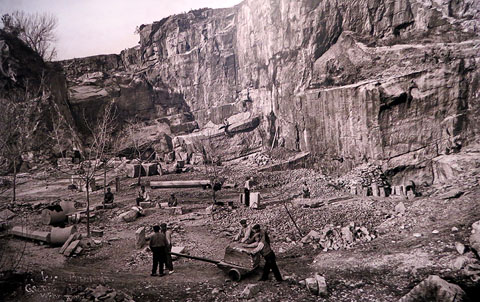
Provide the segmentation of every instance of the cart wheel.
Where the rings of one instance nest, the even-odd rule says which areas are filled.
[[[229,270],[228,274],[231,280],[237,282],[239,282],[240,281],[242,276],[239,270],[233,268]]]

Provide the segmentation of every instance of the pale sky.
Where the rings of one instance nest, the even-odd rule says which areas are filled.
[[[138,44],[139,38],[134,32],[136,27],[142,24],[148,24],[173,14],[177,14],[200,8],[208,7],[212,8],[231,7],[241,2],[243,0],[0,0],[0,15],[17,10],[22,10],[29,13],[42,12],[53,13],[58,19],[58,26],[56,30],[57,41],[56,46],[58,54],[57,60],[83,57],[92,55],[118,53],[123,49],[132,47]]]

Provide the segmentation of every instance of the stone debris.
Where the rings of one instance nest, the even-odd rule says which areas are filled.
[[[376,238],[375,234],[369,232],[367,228],[355,226],[354,222],[349,224],[349,225],[341,228],[330,225],[325,226],[320,232],[313,230],[309,232],[306,236],[302,238],[301,243],[306,244],[311,244],[326,251],[331,250],[337,250],[341,248],[351,248],[356,241],[368,242]]]
[[[101,285],[94,287],[89,287],[83,290],[80,290],[68,295],[64,295],[64,301],[101,301],[130,302],[134,302],[133,297],[121,291],[115,290],[111,288]]]
[[[254,157],[253,159],[256,165],[259,166],[264,166],[268,165],[272,163],[272,159],[267,155],[263,153],[257,153]]]
[[[104,234],[103,230],[97,229],[92,229],[91,232],[91,236],[96,237],[102,237]]]
[[[63,253],[63,255],[68,257],[72,256],[72,255],[75,251],[80,244],[80,240],[75,240],[70,243]]]
[[[326,279],[322,276],[317,273],[316,272],[314,276],[310,278],[306,278],[304,282],[307,288],[312,294],[317,295],[324,297],[326,297],[328,294]]]
[[[473,264],[477,261],[472,254],[468,254],[470,255],[463,255],[456,258],[455,259],[452,265],[453,268],[457,270],[460,270],[470,264]]]
[[[464,194],[464,192],[456,189],[452,190],[451,190],[439,196],[440,199],[445,199],[445,200],[458,198]]]
[[[337,185],[344,188],[355,195],[370,196],[368,195],[378,196],[382,195],[382,189],[384,193],[386,189],[390,189],[390,185],[380,166],[371,163],[358,166],[353,169],[348,173],[340,177],[336,181]]]
[[[139,227],[135,233],[135,247],[138,249],[140,249],[145,245],[146,241],[145,231],[145,227]]]
[[[260,288],[259,284],[248,284],[244,289],[240,295],[241,298],[245,299],[249,299],[253,298],[260,292]]]
[[[479,253],[480,253],[480,220],[472,224],[472,233],[469,239],[470,245],[471,247]]]
[[[449,302],[453,301],[458,302],[466,301],[466,295],[464,291],[458,285],[450,283],[442,279],[438,276],[434,275],[430,275],[428,278],[421,282],[417,285],[406,295],[401,298],[398,302],[407,302],[426,301]]]
[[[477,261],[477,263],[469,263],[465,265],[464,271],[465,275],[469,276],[472,280],[472,281],[476,282],[480,281],[480,265]]]
[[[395,213],[399,215],[404,215],[406,210],[406,208],[403,202],[398,203],[395,207]]]
[[[5,221],[11,219],[17,215],[11,211],[12,210],[6,209],[0,212],[0,221]]]
[[[465,253],[467,249],[465,245],[459,242],[455,242],[455,247],[459,254],[462,255]]]
[[[64,254],[65,251],[70,245],[73,241],[80,240],[82,235],[79,233],[75,233],[71,235],[70,235],[66,242],[63,245],[60,249],[59,252],[60,254]]]

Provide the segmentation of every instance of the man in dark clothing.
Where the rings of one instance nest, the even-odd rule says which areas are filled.
[[[154,234],[148,238],[150,242],[149,243],[150,248],[153,254],[153,263],[151,276],[157,276],[156,272],[157,270],[157,266],[159,266],[159,270],[160,276],[164,276],[164,265],[166,262],[167,245],[168,245],[165,233],[160,231],[160,227],[157,225],[153,227]],[[166,224],[165,227],[166,229]]]
[[[168,206],[171,207],[176,207],[178,204],[178,202],[176,198],[174,193],[172,193],[168,202]]]
[[[107,188],[107,191],[104,196],[104,202],[105,204],[109,204],[113,203],[114,199],[114,197],[113,193],[112,193],[110,188]]]
[[[262,276],[259,281],[267,281],[271,269],[277,281],[283,281],[283,279],[276,263],[276,258],[275,254],[271,248],[270,244],[270,240],[268,234],[265,230],[261,230],[259,224],[255,224],[252,228],[252,230],[255,234],[253,239],[249,240],[254,242],[246,246],[250,248],[254,247],[254,249],[248,252],[253,255],[259,252],[261,253],[265,260],[265,263]],[[249,241],[246,242],[249,243]]]
[[[247,178],[247,179],[244,186],[244,198],[245,206],[248,207],[249,207],[250,203],[250,191],[252,183],[252,178]]]

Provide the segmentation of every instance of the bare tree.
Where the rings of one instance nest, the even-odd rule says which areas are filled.
[[[87,125],[92,134],[90,143],[87,147],[83,148],[77,145],[74,140],[67,138],[73,135],[72,129],[61,115],[54,124],[52,133],[52,137],[57,145],[57,149],[62,151],[66,142],[68,142],[67,147],[81,149],[84,160],[81,161],[76,168],[76,173],[72,173],[70,168],[66,169],[59,166],[57,160],[57,168],[63,173],[74,177],[78,177],[85,186],[87,206],[86,212],[87,216],[87,235],[90,236],[90,190],[95,182],[95,178],[99,172],[103,170],[104,182],[104,187],[106,183],[106,167],[112,159],[112,148],[114,148],[114,141],[113,134],[115,127],[115,104],[112,102],[105,106],[100,118],[96,126]],[[66,152],[60,152],[63,154]]]
[[[221,151],[214,143],[214,138],[212,133],[208,133],[205,135],[200,137],[194,141],[195,148],[203,155],[203,159],[205,170],[205,174],[209,179],[212,192],[212,202],[216,204],[216,191],[220,190],[224,180],[221,169],[222,164],[222,160]]]
[[[16,182],[18,165],[22,162],[22,155],[32,146],[34,133],[39,123],[36,117],[36,113],[40,111],[39,104],[43,100],[49,97],[44,94],[36,98],[32,97],[39,94],[31,94],[27,87],[23,92],[17,93],[12,93],[8,99],[0,99],[0,126],[0,154],[4,159],[4,164],[3,166],[4,172],[9,173],[13,171],[12,179],[13,186],[12,201],[16,201]]]
[[[52,61],[56,56],[56,49],[53,44],[56,40],[55,34],[54,32],[58,24],[58,20],[54,15],[47,13],[40,14],[40,13],[29,14],[22,11],[16,11],[10,14],[4,14],[1,18],[3,25],[3,29],[7,32],[19,37],[23,41],[46,61]]]
[[[142,131],[143,124],[136,119],[131,119],[126,122],[126,126],[124,130],[123,141],[124,139],[124,145],[130,146],[133,152],[132,153],[133,156],[140,165],[138,176],[138,181],[137,183],[140,187],[141,183],[142,169],[142,164],[147,161],[151,160],[155,154],[152,150],[151,151],[154,141],[146,139],[141,135]]]

